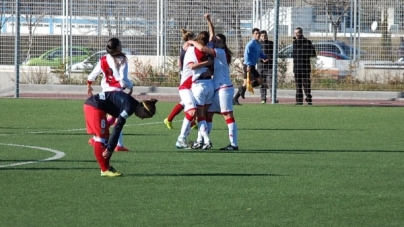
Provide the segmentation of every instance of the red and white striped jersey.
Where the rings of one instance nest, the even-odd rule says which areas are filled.
[[[182,72],[180,85],[179,89],[190,89],[193,82],[199,78],[201,74],[207,71],[207,67],[204,67],[193,70],[190,68],[190,64],[200,63],[207,60],[207,58],[205,54],[193,46],[189,46],[185,54],[184,61],[183,70]]]
[[[96,65],[91,73],[89,74],[87,80],[93,82],[96,78],[96,77],[102,73],[103,77],[101,81],[101,86],[103,91],[121,91],[126,88],[130,89],[133,87],[133,83],[129,80],[128,75],[128,64],[126,60],[121,57],[118,61],[120,66],[116,68],[114,58],[109,54],[102,56]]]

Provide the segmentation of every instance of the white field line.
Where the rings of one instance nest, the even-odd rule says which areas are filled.
[[[0,143],[0,146],[8,146],[21,147],[34,149],[39,150],[48,151],[54,153],[55,155],[49,158],[48,158],[41,160],[32,161],[13,163],[5,165],[0,165],[0,169],[1,168],[16,166],[30,164],[41,162],[54,160],[59,159],[65,156],[65,153],[61,151],[56,150],[49,148],[40,147],[34,146],[21,145],[17,144],[12,144]]]
[[[40,150],[48,151],[53,153],[56,154],[52,157],[41,160],[23,162],[13,163],[5,165],[0,165],[0,168],[4,168],[9,167],[36,163],[41,162],[54,160],[59,159],[65,156],[64,152],[48,148],[33,146],[22,145],[16,144],[12,144],[0,143],[0,146],[7,146],[22,147]],[[56,130],[47,131],[27,132],[26,133],[6,134],[0,134],[0,136],[14,135],[21,134],[39,134],[53,132],[65,132],[80,131],[87,130],[84,128],[81,128],[77,129]],[[124,126],[139,126],[148,125],[161,124],[165,124],[162,122],[149,122],[151,123],[131,124],[127,124]]]

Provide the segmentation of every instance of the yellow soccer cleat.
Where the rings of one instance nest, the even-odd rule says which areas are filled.
[[[104,177],[118,177],[122,176],[122,173],[118,172],[111,166],[107,171],[103,172],[101,170],[101,176]]]
[[[169,129],[173,129],[172,122],[168,121],[168,118],[166,118],[165,120],[164,118],[164,123],[167,127]]]

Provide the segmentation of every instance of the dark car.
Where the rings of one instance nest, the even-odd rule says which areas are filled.
[[[341,58],[341,60],[348,60],[352,58],[356,49],[356,55],[358,56],[359,54],[363,57],[366,53],[348,45],[343,42],[339,41],[319,41],[321,42],[317,42],[313,43],[314,48],[315,46],[316,51],[320,56],[324,56],[337,58]],[[293,47],[292,44],[287,46],[279,51],[279,57],[289,58],[293,57],[292,56]],[[334,53],[337,55],[333,55],[329,53]],[[324,55],[320,54],[323,53]]]

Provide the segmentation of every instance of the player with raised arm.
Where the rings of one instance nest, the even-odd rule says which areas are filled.
[[[207,47],[193,41],[188,41],[198,49],[205,53],[214,57],[214,61],[213,80],[215,92],[212,105],[209,107],[207,115],[208,129],[210,133],[213,125],[212,121],[214,113],[220,113],[224,118],[228,127],[228,131],[230,143],[229,145],[220,149],[221,150],[238,150],[238,138],[237,125],[233,113],[233,103],[232,101],[234,93],[234,88],[232,82],[231,82],[229,65],[231,62],[231,57],[232,53],[228,48],[226,44],[226,37],[222,34],[215,35],[214,31],[214,27],[210,19],[210,14],[205,14],[209,28],[210,38],[214,45],[214,48]],[[197,149],[201,147],[201,141],[197,140],[193,147],[193,148]]]
[[[207,132],[207,126],[203,113],[205,102],[210,105],[211,100],[205,96],[205,87],[209,86],[209,80],[211,80],[211,72],[205,67],[209,65],[213,62],[207,60],[207,56],[203,53],[192,46],[189,46],[186,52],[184,59],[183,71],[179,88],[179,93],[182,103],[184,103],[184,109],[185,117],[175,146],[180,149],[188,149],[189,147],[186,139],[189,133],[190,125],[197,115],[199,118],[198,127],[198,131],[202,130],[206,145],[206,149],[210,148],[211,144]],[[208,32],[200,32],[196,39],[198,43],[205,45],[208,43],[209,37]]]

